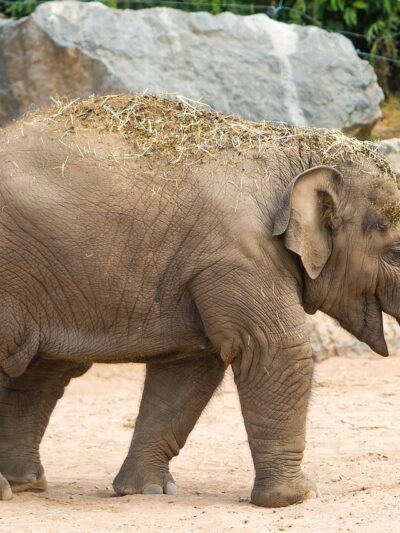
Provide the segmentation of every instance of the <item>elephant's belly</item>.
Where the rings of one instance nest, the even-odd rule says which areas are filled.
[[[150,328],[144,333],[140,330],[134,334],[129,336],[120,338],[111,336],[107,350],[104,344],[99,351],[98,349],[91,357],[94,362],[152,362],[180,359],[212,350],[210,342],[201,330],[193,325],[186,325],[175,326],[168,331],[161,328],[154,324],[154,328]]]
[[[127,354],[117,353],[100,355],[92,358],[93,362],[98,363],[126,363],[130,362],[139,363],[158,363],[175,361],[196,356],[202,356],[214,352],[214,349],[208,341],[201,343],[194,343],[190,345],[175,347],[169,349],[165,349],[159,352],[147,353],[141,353],[133,348],[131,353]]]
[[[185,324],[165,329],[158,323],[144,330],[142,327],[134,328],[133,331],[125,330],[118,332],[110,331],[106,333],[101,331],[88,334],[84,332],[74,331],[73,334],[65,332],[60,338],[55,339],[46,346],[42,353],[45,358],[104,363],[143,362],[154,362],[174,360],[201,354],[205,354],[214,350],[198,324]]]

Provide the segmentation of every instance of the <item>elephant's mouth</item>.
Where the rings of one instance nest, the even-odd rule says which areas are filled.
[[[364,295],[359,299],[350,301],[348,305],[342,304],[334,308],[330,308],[329,311],[322,310],[337,321],[342,327],[362,342],[366,343],[373,351],[385,357],[389,355],[383,329],[383,310],[377,295]]]
[[[0,387],[2,387],[6,386],[10,379],[0,368]]]
[[[377,294],[370,296],[364,296],[362,300],[362,326],[359,333],[356,335],[359,340],[368,344],[373,351],[384,357],[389,355],[388,349],[384,334],[383,325],[383,311],[381,303]]]

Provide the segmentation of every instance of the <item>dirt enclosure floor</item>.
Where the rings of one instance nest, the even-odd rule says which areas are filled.
[[[112,480],[121,465],[130,440],[141,392],[144,370],[141,365],[96,366],[85,376],[74,381],[57,407],[42,446],[42,457],[49,483],[48,492],[40,494],[27,493],[15,495],[12,501],[0,503],[0,532],[77,532],[164,531],[175,532],[206,531],[210,533],[244,531],[264,533],[285,531],[321,533],[343,531],[376,533],[400,532],[400,358],[377,358],[370,359],[331,358],[317,365],[312,403],[308,423],[308,442],[304,468],[318,484],[321,494],[319,499],[285,509],[263,509],[250,505],[248,501],[253,475],[251,460],[232,376],[228,374],[221,389],[199,421],[180,456],[173,461],[171,469],[178,483],[178,496],[144,496],[112,497]]]

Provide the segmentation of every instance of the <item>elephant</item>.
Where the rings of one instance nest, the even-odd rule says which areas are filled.
[[[178,454],[228,368],[232,367],[256,475],[250,501],[257,506],[276,507],[291,505],[319,494],[315,485],[301,470],[305,442],[305,425],[314,369],[306,315],[321,310],[383,357],[388,355],[382,324],[382,312],[400,318],[400,199],[396,180],[386,159],[371,145],[329,130],[294,127],[279,123],[254,123],[232,116],[225,116],[185,98],[140,94],[123,94],[58,101],[49,109],[33,111],[0,131],[0,296],[2,303],[0,311],[0,498],[9,500],[14,492],[45,489],[47,484],[39,453],[40,443],[52,412],[71,379],[82,375],[95,363],[146,363],[146,375],[140,407],[129,452],[113,484],[116,494],[175,494],[177,486],[169,470],[169,461]]]

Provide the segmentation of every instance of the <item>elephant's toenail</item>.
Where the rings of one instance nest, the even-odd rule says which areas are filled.
[[[145,495],[156,495],[163,494],[163,491],[161,485],[151,484],[144,488],[142,493]]]
[[[177,488],[175,484],[171,482],[168,482],[166,486],[166,494],[171,495],[176,495],[177,493]]]
[[[0,474],[0,500],[11,500],[13,496],[11,488],[8,481]]]

